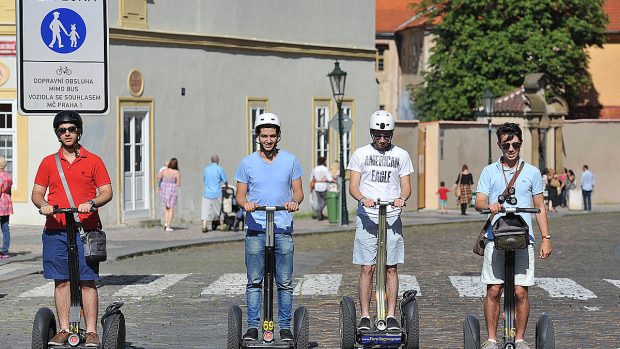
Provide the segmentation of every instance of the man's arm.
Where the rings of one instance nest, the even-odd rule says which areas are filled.
[[[47,203],[45,199],[45,195],[47,190],[47,188],[37,184],[34,185],[31,196],[31,200],[36,207],[39,208],[39,212],[44,215],[48,215],[53,213],[53,207]]]
[[[535,215],[539,227],[541,232],[542,239],[540,246],[540,252],[539,254],[542,259],[547,259],[551,254],[553,249],[550,238],[548,239],[544,237],[550,237],[548,231],[547,213],[546,212],[543,194],[542,193],[533,196],[534,207],[540,209],[540,212]]]
[[[407,199],[410,197],[411,193],[410,175],[408,175],[400,177],[401,194],[400,198],[398,198],[394,201],[394,205],[397,207],[403,207]]]
[[[293,212],[299,210],[299,204],[303,201],[304,197],[302,183],[302,177],[299,178],[292,181],[292,189],[293,193],[292,198],[293,201],[283,204],[288,210],[289,212]]]
[[[95,202],[94,207],[101,207],[110,202],[113,196],[113,190],[111,184],[106,184],[97,188],[99,193],[96,197],[92,199]],[[78,211],[82,213],[86,213],[90,212],[90,211],[93,206],[89,201],[79,204]]]
[[[245,211],[250,212],[252,212],[256,210],[257,204],[252,202],[248,202],[247,199],[247,193],[248,185],[247,183],[237,182],[236,187],[236,198],[238,205],[243,207]]]
[[[479,192],[476,193],[475,209],[480,212],[481,211],[485,209],[487,209],[491,210],[491,213],[497,213],[501,210],[502,206],[501,204],[497,202],[492,204],[489,204],[488,196],[486,194]]]
[[[374,207],[374,199],[364,197],[359,188],[360,187],[361,173],[353,170],[349,170],[350,177],[349,194],[357,201],[361,201],[363,198],[362,205],[369,207]]]

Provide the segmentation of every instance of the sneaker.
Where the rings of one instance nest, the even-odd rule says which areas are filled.
[[[282,341],[294,341],[294,337],[290,329],[281,329],[280,332],[280,337]]]
[[[242,336],[243,340],[247,340],[254,341],[258,340],[258,329],[256,328],[249,328],[245,334]]]
[[[10,256],[7,252],[6,254],[4,253],[0,253],[0,259],[6,259],[10,258]]]
[[[97,334],[98,333],[91,332],[87,332],[85,336],[85,347],[99,347],[99,338]]]
[[[48,345],[54,346],[58,346],[65,345],[70,335],[70,333],[66,330],[62,330],[56,334],[48,343]]]
[[[170,227],[166,227],[165,230],[166,231],[170,232],[173,231],[174,231],[174,229]]]
[[[368,317],[362,317],[357,327],[358,330],[369,330],[371,329],[371,325],[370,318]]]
[[[499,347],[496,341],[495,342],[493,341],[487,340],[482,344],[481,349],[498,349]]]
[[[389,316],[391,317],[387,317],[387,330],[390,331],[396,330],[400,330],[400,326],[397,319],[393,317]]]
[[[523,341],[519,341],[515,343],[516,345],[516,349],[530,349],[530,346],[526,343],[528,342]]]

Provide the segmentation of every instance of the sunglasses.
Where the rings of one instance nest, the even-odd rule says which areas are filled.
[[[56,130],[57,134],[61,135],[66,133],[68,131],[71,133],[77,133],[78,128],[75,126],[71,126],[66,128],[63,127],[59,128]]]
[[[373,139],[378,140],[382,138],[386,140],[386,141],[390,141],[393,135],[391,134],[372,134]]]
[[[520,149],[520,148],[522,145],[522,143],[518,142],[515,142],[511,143],[504,143],[499,146],[503,149],[501,150],[507,151],[510,149],[511,145],[516,150]]]

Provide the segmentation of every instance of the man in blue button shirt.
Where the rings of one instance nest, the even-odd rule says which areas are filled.
[[[292,237],[293,229],[293,221],[291,212],[297,211],[304,197],[302,186],[303,171],[300,164],[294,155],[277,147],[281,137],[280,122],[278,116],[272,113],[263,113],[256,118],[255,131],[259,144],[259,150],[243,158],[236,172],[237,190],[236,196],[237,202],[247,212],[245,220],[246,231],[245,242],[245,260],[247,271],[246,300],[248,309],[248,328],[243,340],[257,340],[260,317],[262,286],[264,271],[266,216],[265,211],[256,211],[257,206],[285,206],[288,211],[274,211],[275,253],[275,277],[278,299],[278,313],[280,336],[283,341],[293,341],[294,337],[290,329],[293,293],[292,280],[294,246]]]
[[[592,211],[591,200],[591,195],[594,189],[595,183],[595,177],[589,169],[588,165],[583,165],[582,171],[581,182],[582,194],[583,198],[584,210],[587,211]]]
[[[223,168],[219,166],[219,159],[218,155],[211,155],[211,164],[203,169],[203,177],[204,191],[201,206],[202,232],[205,233],[208,231],[208,225],[210,221],[212,225],[212,229],[216,229],[218,224],[223,224],[223,220],[221,216],[222,196],[222,184],[227,185],[227,179]]]
[[[485,167],[482,172],[478,182],[475,207],[478,210],[488,209],[495,214],[494,221],[498,219],[502,214],[497,214],[503,206],[526,208],[535,207],[540,209],[540,213],[535,215],[542,234],[542,239],[539,254],[542,259],[548,259],[552,251],[551,241],[548,233],[547,218],[544,202],[541,172],[532,165],[525,163],[514,184],[515,194],[517,201],[517,205],[502,204],[498,203],[498,196],[502,194],[524,160],[520,159],[520,149],[523,142],[521,128],[515,123],[504,123],[497,131],[497,143],[501,150],[503,155],[498,161]],[[484,310],[486,325],[488,332],[488,340],[483,343],[480,349],[494,349],[498,348],[496,336],[500,307],[500,301],[503,290],[504,278],[504,252],[495,250],[492,231],[487,231],[488,242],[485,248],[483,266],[481,276],[482,280],[487,286],[487,293],[484,303]],[[524,339],[529,313],[528,287],[534,285],[534,250],[533,246],[535,242],[530,213],[519,213],[529,226],[529,233],[530,245],[525,249],[515,251],[516,347],[518,349],[530,349]]]

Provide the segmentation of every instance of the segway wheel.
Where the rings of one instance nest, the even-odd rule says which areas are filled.
[[[308,312],[306,308],[300,305],[295,311],[293,319],[293,324],[295,343],[295,348],[300,349],[306,349],[310,348],[309,335],[309,316]]]
[[[480,326],[479,321],[474,315],[469,315],[466,319],[463,324],[464,345],[464,349],[480,349],[481,345],[480,340]]]
[[[405,326],[406,334],[405,349],[419,349],[419,314],[417,301],[414,297],[404,305],[404,321],[400,322]]]
[[[40,308],[36,314],[33,322],[32,335],[32,349],[47,349],[49,340],[55,335],[57,331],[55,317],[53,312],[48,308]]]
[[[555,349],[555,345],[554,330],[552,322],[550,317],[546,314],[542,314],[539,318],[537,322],[536,331],[536,349]]]
[[[237,305],[233,305],[229,308],[228,315],[228,326],[227,345],[227,349],[238,349],[240,348],[242,332],[242,313],[240,307]]]
[[[124,349],[126,340],[126,333],[125,320],[124,315],[120,312],[107,316],[103,322],[103,326],[102,349]]]
[[[352,349],[355,347],[356,337],[356,312],[354,300],[348,296],[344,296],[340,302],[339,318],[340,322],[340,340],[341,344],[340,348],[345,349]]]

